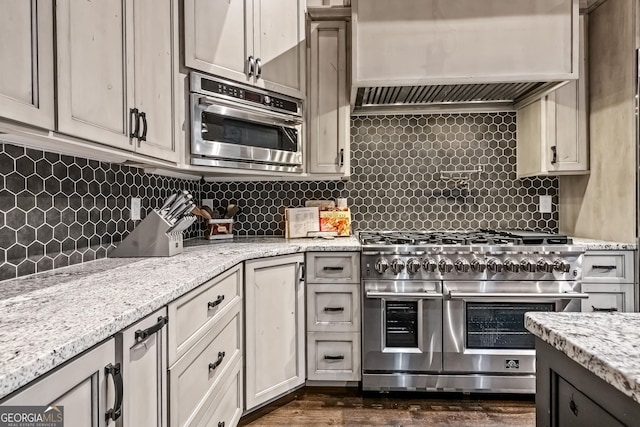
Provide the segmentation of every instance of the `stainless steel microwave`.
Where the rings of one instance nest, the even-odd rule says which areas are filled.
[[[193,72],[190,77],[191,89],[191,164],[196,165],[238,168],[267,171],[286,172],[302,172],[303,157],[302,148],[302,101],[276,93],[230,81]]]

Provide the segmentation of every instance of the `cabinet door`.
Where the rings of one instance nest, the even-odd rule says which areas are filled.
[[[305,7],[304,0],[254,0],[253,23],[254,28],[253,43],[253,50],[256,61],[256,85],[278,92],[299,98],[305,98],[305,54],[306,48],[304,40],[305,34]]]
[[[129,103],[132,98],[126,83],[133,80],[128,73],[132,49],[125,37],[125,1],[84,1],[60,0],[56,2],[58,110],[58,128],[60,132],[121,148],[134,149],[129,137]]]
[[[105,375],[105,367],[114,361],[115,351],[114,339],[111,339],[77,358],[21,391],[7,400],[2,401],[2,405],[19,405],[64,406],[64,427],[98,427],[116,424],[112,421],[106,424],[105,419],[106,408],[114,403],[111,397],[107,400],[108,389],[111,385],[111,379],[107,379]]]
[[[253,0],[212,1],[208,0],[184,0],[185,66],[241,82],[246,82],[250,80],[247,67],[248,58],[252,55],[253,35]]]
[[[349,172],[349,147],[350,123],[347,81],[346,48],[346,22],[324,22],[311,22],[310,33],[309,84],[308,111],[310,124],[307,145],[309,152],[309,172],[313,173],[344,174]]]
[[[173,70],[175,58],[178,53],[174,48],[175,22],[177,11],[175,0],[137,0],[128,2],[132,6],[131,21],[133,26],[134,70],[134,106],[145,115],[146,128],[141,124],[146,132],[146,141],[136,141],[136,151],[139,153],[175,162],[178,154],[175,148],[173,111],[175,107]]]
[[[54,124],[53,18],[53,0],[34,0],[28,1],[0,0],[0,67],[2,74],[0,81],[0,116],[53,130]]]
[[[271,399],[281,395],[304,383],[305,379],[304,322],[304,284],[301,275],[303,255],[292,255],[246,262],[245,289],[246,388],[246,409],[250,410]]]
[[[116,336],[118,358],[121,363],[124,380],[123,427],[135,427],[139,426],[158,427],[165,427],[167,423],[167,351],[166,330],[165,324],[167,311],[164,307],[123,331]]]

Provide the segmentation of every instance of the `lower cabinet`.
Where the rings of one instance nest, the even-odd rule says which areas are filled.
[[[634,251],[624,250],[589,251],[585,252],[583,263],[583,277],[582,291],[589,294],[589,298],[581,301],[583,312],[609,312],[613,311],[624,312],[631,312],[635,311],[636,298],[635,287]]]
[[[338,333],[316,332],[307,332],[307,375],[309,380],[326,381],[357,381],[361,378],[360,371],[361,367],[360,358],[360,333]]]
[[[64,427],[90,427],[113,426],[121,413],[121,395],[114,395],[118,388],[122,387],[123,381],[120,366],[115,364],[114,358],[115,352],[115,339],[109,339],[47,375],[8,398],[0,402],[2,406],[17,406],[26,405],[49,406],[63,406]]]
[[[170,319],[168,343],[169,365],[169,423],[170,427],[197,426],[233,427],[238,424],[243,408],[243,385],[242,366],[243,362],[242,265],[237,265],[170,303],[168,309]]]
[[[246,410],[251,411],[305,383],[305,344],[303,255],[287,255],[245,262],[245,317],[246,321],[245,334],[246,339],[245,356],[245,380]]]
[[[116,335],[116,358],[121,366],[122,373],[124,380],[123,386],[122,427],[167,427],[167,330],[165,326],[168,320],[166,306],[152,314]]]

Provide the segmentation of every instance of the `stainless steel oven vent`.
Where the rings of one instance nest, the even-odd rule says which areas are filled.
[[[355,114],[390,114],[402,112],[427,112],[448,110],[463,111],[510,111],[515,109],[517,104],[540,97],[552,90],[556,89],[567,82],[512,82],[505,83],[456,84],[448,85],[361,87],[357,89],[353,112]]]

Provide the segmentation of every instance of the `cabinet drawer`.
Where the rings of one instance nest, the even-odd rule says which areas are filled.
[[[634,311],[634,284],[583,284],[582,291],[589,294],[589,298],[582,301],[582,312],[607,311],[611,311],[628,312]]]
[[[334,252],[324,252],[320,253],[307,253],[307,275],[306,279],[307,283],[359,283],[360,278],[359,269],[359,252],[338,253]]]
[[[322,331],[333,332],[360,332],[360,299],[359,295],[360,285],[341,285],[307,284],[307,330],[320,332]]]
[[[171,416],[171,426],[192,425],[194,418],[204,407],[220,380],[234,363],[241,358],[242,322],[240,311],[241,303],[233,305],[234,309],[230,311],[199,341],[169,370]]]
[[[558,377],[558,389],[557,418],[559,426],[567,427],[596,426],[621,427],[625,425],[620,422],[611,414],[605,410],[561,377]]]
[[[169,366],[176,362],[192,345],[204,336],[213,324],[227,311],[227,307],[241,300],[242,294],[242,267],[239,265],[216,277],[176,300],[168,305],[168,314],[170,320],[168,324],[168,349]]]
[[[308,332],[307,337],[307,368],[309,380],[342,381],[359,381],[361,377],[360,372],[360,333],[320,333]]]
[[[198,417],[195,425],[199,427],[233,427],[237,425],[242,414],[243,400],[243,391],[242,358],[239,358],[232,368],[222,381],[220,386],[216,387],[216,391],[211,400],[208,408]]]
[[[634,263],[632,251],[614,252],[595,252],[587,251],[584,256],[583,267],[583,283],[634,283],[634,273],[633,269]]]

